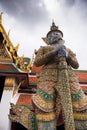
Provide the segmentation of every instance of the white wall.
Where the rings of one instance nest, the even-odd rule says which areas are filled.
[[[10,121],[8,117],[9,112],[10,104],[11,99],[12,91],[4,90],[0,104],[0,130],[10,130]]]

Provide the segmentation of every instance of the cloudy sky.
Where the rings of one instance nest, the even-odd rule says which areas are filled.
[[[18,55],[21,56],[24,54],[25,57],[29,57],[32,58],[32,55],[35,49],[37,49],[41,46],[44,46],[45,44],[42,39],[42,37],[45,37],[50,28],[53,19],[55,22],[55,23],[64,34],[65,45],[69,48],[74,52],[76,53],[78,61],[80,65],[79,69],[82,70],[87,70],[87,64],[86,66],[87,60],[87,0],[0,0],[0,12],[3,12],[3,18],[2,16],[3,24],[3,25],[7,33],[10,29],[11,30],[10,35],[10,39],[15,47],[19,42],[20,44],[20,46],[18,51]]]

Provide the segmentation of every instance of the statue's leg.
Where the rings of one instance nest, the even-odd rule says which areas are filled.
[[[44,112],[37,108],[35,109],[36,117],[37,129],[40,130],[56,130],[56,119],[55,112]]]

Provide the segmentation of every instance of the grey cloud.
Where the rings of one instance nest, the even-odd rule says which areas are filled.
[[[28,23],[28,22],[32,24],[32,23],[36,23],[38,24],[39,22],[43,22],[43,19],[47,19],[48,17],[48,12],[47,12],[43,2],[42,0],[36,0],[38,1],[34,0],[1,0],[0,3],[0,4],[5,12],[6,12],[10,15],[16,18],[16,19],[21,21],[24,22]]]
[[[59,2],[61,3],[59,4],[70,7],[74,6],[78,6],[82,7],[83,5],[86,6],[87,4],[87,0],[56,0]]]
[[[60,4],[61,7],[64,8],[62,7],[66,8],[67,12],[67,13],[71,11],[71,10],[76,11],[76,12],[78,15],[79,16],[84,20],[86,20],[87,22],[87,16],[86,18],[87,14],[87,0],[57,0]]]
[[[67,5],[69,6],[73,6],[75,4],[75,0],[69,0],[67,1],[65,0]]]
[[[72,7],[75,3],[75,0],[57,0],[61,5],[62,6]]]

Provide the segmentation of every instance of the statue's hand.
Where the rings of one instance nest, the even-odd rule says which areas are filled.
[[[57,50],[65,48],[66,47],[62,44],[58,44],[56,47]]]
[[[60,56],[64,57],[68,57],[68,53],[65,46],[62,44],[57,44],[59,45],[55,47],[57,48],[53,50],[55,54],[59,57],[62,57]]]
[[[64,57],[68,57],[68,53],[65,48],[62,48],[58,50],[58,57],[62,57],[60,56]]]
[[[66,47],[62,44],[58,44],[54,50],[53,49],[53,54],[54,52],[57,56],[59,52],[59,50],[61,50]]]

